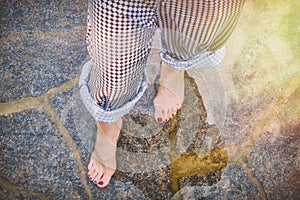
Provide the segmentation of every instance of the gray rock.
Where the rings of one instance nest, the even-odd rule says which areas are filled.
[[[85,171],[87,174],[87,167],[89,162],[90,156],[93,151],[96,139],[96,128],[95,121],[88,112],[85,107],[80,97],[78,88],[76,87],[67,91],[59,93],[51,100],[52,105],[54,106],[57,112],[60,119],[72,137],[80,151],[82,161],[84,165]],[[89,181],[89,186],[92,191],[93,199],[144,199],[146,198],[143,193],[144,192],[124,178],[121,182],[119,178],[114,178],[117,176],[113,176],[109,185],[102,189],[98,188],[93,182]],[[126,156],[122,155],[120,159],[124,160]],[[117,156],[118,161],[120,156]]]
[[[286,199],[294,199],[292,200],[300,199],[300,182],[299,159],[300,151],[299,147],[300,139],[300,134],[299,124],[293,124],[295,125],[283,127],[280,135],[275,135],[271,133],[265,133],[257,140],[254,148],[248,157],[249,165],[252,169],[254,174],[261,183],[269,199],[275,200]]]
[[[0,199],[3,200],[39,200],[39,198],[35,197],[25,193],[26,194],[22,193],[24,194],[14,192],[6,189],[7,188],[1,187],[0,188]]]
[[[68,0],[66,1],[49,1],[43,0],[41,1],[1,1],[0,6],[1,10],[0,15],[1,22],[0,33],[1,41],[0,52],[0,66],[1,70],[0,77],[1,82],[0,87],[0,102],[5,102],[12,100],[30,96],[38,96],[43,94],[51,88],[56,87],[77,76],[81,65],[87,57],[87,53],[85,41],[87,1],[82,0],[76,2]]]
[[[252,109],[250,105],[245,106],[240,104],[240,102],[233,100],[231,100],[227,107],[225,120],[224,121],[224,125],[222,129],[221,134],[222,140],[226,142],[226,145],[239,145],[245,141],[249,138],[253,129],[255,125],[254,120],[255,122],[255,117],[256,111]]]
[[[42,194],[49,197],[57,199],[61,198],[68,199],[84,199],[87,195],[81,182],[81,175],[74,157],[68,148],[66,141],[59,134],[55,123],[49,117],[46,113],[42,113],[35,110],[28,110],[26,111],[7,116],[0,116],[1,127],[0,144],[1,149],[0,164],[1,168],[0,175],[11,183],[19,187]]]
[[[116,200],[144,200],[150,199],[145,196],[143,191],[130,182],[124,182],[112,179],[111,183],[106,187],[101,189],[96,186],[95,184],[91,183],[90,188],[91,186],[93,198],[91,199],[107,200],[111,200],[109,199]]]
[[[187,199],[191,200],[198,199],[216,200],[231,199],[254,199],[258,200],[264,198],[260,194],[258,189],[256,185],[249,178],[246,173],[244,169],[239,166],[231,166],[227,167],[222,170],[222,174],[221,181],[211,186],[200,186],[186,187],[179,191],[172,199],[182,199],[186,200]]]
[[[145,199],[153,199],[151,200],[160,199],[171,199],[172,197],[172,190],[170,178],[171,177],[170,170],[169,168],[165,168],[154,171],[151,171],[142,173],[126,172],[117,171],[116,176],[115,174],[116,179],[117,179],[123,182],[128,182],[134,186],[135,186],[141,189],[145,195]]]
[[[51,100],[52,105],[54,106],[59,117],[64,126],[66,127],[72,138],[76,143],[80,151],[83,163],[87,166],[89,159],[90,153],[92,153],[96,139],[96,126],[95,121],[86,109],[80,97],[79,93],[79,89],[76,87],[67,91],[59,93]]]

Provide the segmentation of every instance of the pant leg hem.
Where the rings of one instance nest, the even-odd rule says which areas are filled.
[[[193,57],[186,60],[182,60],[176,59],[169,55],[167,51],[163,46],[162,41],[161,31],[160,30],[158,31],[159,45],[161,50],[160,54],[161,60],[167,64],[167,65],[176,70],[187,70],[200,67],[200,68],[209,67],[218,67],[221,63],[225,55],[226,49],[224,45],[220,48],[214,51],[209,51],[201,52]]]
[[[195,56],[187,60],[180,60],[173,58],[164,50],[161,51],[160,55],[162,60],[169,66],[177,70],[187,70],[191,69],[195,67],[218,67],[221,63],[225,55],[225,50],[226,52],[225,46],[224,46],[219,49],[215,51],[208,51],[198,54]]]
[[[135,98],[134,98],[129,102],[125,104],[121,107],[117,109],[111,111],[107,111],[101,108],[92,97],[90,94],[89,90],[88,85],[89,74],[91,70],[91,61],[89,61],[83,66],[79,81],[79,86],[80,94],[85,106],[92,116],[96,121],[100,121],[108,123],[112,123],[123,116],[128,113],[131,109],[143,95],[147,87],[147,79],[146,72],[144,72],[144,75],[143,80],[138,93]]]

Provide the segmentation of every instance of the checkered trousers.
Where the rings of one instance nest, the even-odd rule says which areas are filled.
[[[143,93],[147,85],[145,73],[145,67],[155,31],[159,28],[162,60],[172,67],[179,70],[185,70],[195,66],[212,67],[219,65],[225,53],[224,44],[230,35],[236,24],[245,0],[126,0],[88,0],[88,21],[87,44],[89,53],[92,59],[83,69],[80,86],[85,92],[81,91],[81,95],[87,107],[97,121],[112,122],[126,114]]]

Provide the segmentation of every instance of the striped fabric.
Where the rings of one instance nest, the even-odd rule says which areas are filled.
[[[89,53],[91,57],[91,67],[88,80],[86,80],[87,91],[89,95],[93,101],[88,103],[98,105],[97,110],[92,112],[98,114],[96,118],[106,122],[112,122],[118,118],[113,113],[114,110],[120,110],[138,97],[143,92],[146,81],[144,77],[146,63],[155,31],[159,28],[161,45],[161,59],[170,66],[180,70],[185,70],[195,66],[215,66],[220,64],[225,52],[223,46],[233,30],[236,24],[245,0],[126,0],[89,0],[88,13],[88,26],[87,41]],[[118,117],[128,111],[127,107]]]
[[[232,32],[238,20],[244,1],[245,0],[172,0],[161,1],[158,8],[159,26],[161,31],[162,59],[171,66],[180,69],[189,69],[190,62],[186,64],[181,61],[192,61],[192,63],[198,62],[198,66],[202,61],[204,66],[217,66],[225,55],[221,53],[216,58],[212,57],[205,62],[203,62],[204,59],[215,53],[215,51],[221,48],[227,40]],[[177,66],[173,63],[175,62],[180,62]]]

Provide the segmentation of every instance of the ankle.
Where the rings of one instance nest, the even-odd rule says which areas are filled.
[[[166,79],[164,80],[169,79],[177,79],[179,78],[183,80],[184,78],[184,71],[182,70],[177,70],[169,66],[164,62],[162,62],[161,74],[161,78]]]
[[[116,142],[118,139],[122,125],[122,120],[121,118],[116,121],[110,124],[105,122],[98,121],[96,122],[98,129],[98,135],[101,131],[101,134],[105,135],[107,138],[113,142]]]

